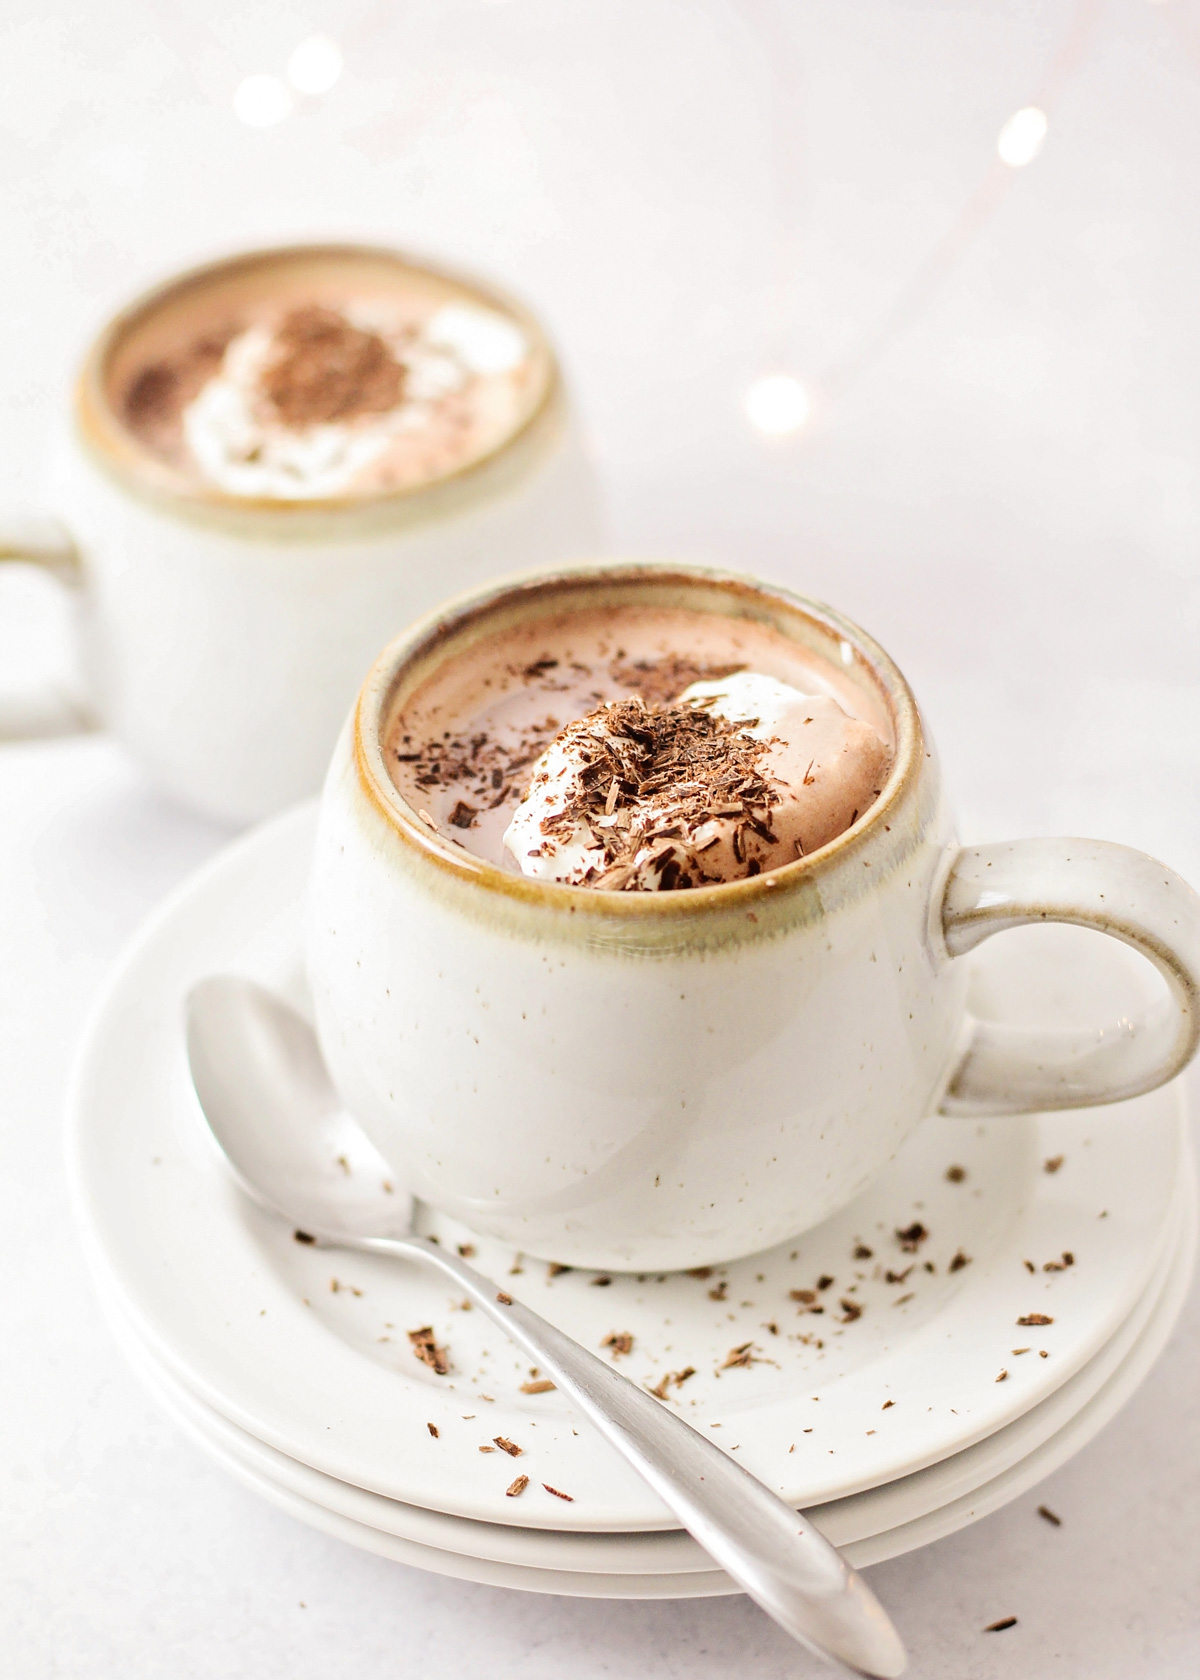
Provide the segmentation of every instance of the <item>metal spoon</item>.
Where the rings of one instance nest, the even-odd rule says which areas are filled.
[[[815,1527],[713,1444],[623,1375],[475,1271],[456,1254],[412,1232],[410,1199],[384,1189],[388,1170],[335,1094],[312,1027],[280,999],[244,977],[214,976],[196,985],[187,1003],[187,1043],[192,1078],[209,1127],[243,1188],[257,1201],[325,1244],[415,1260],[441,1271],[520,1346],[639,1472],[715,1562],[780,1625],[806,1647],[861,1674],[890,1680],[906,1669],[905,1649],[887,1615],[865,1582]]]

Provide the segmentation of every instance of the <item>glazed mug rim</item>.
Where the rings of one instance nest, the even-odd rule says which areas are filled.
[[[883,866],[907,850],[901,825],[888,822],[915,786],[926,745],[916,698],[896,663],[870,635],[834,609],[775,584],[723,568],[646,559],[631,561],[604,560],[509,576],[450,602],[412,625],[381,652],[363,684],[351,721],[353,758],[360,789],[411,858],[476,889],[544,911],[612,917],[641,923],[699,916],[781,902],[818,884],[866,851],[884,851]],[[588,597],[641,588],[722,596],[744,609],[731,615],[778,625],[790,619],[837,648],[843,665],[855,665],[870,680],[888,712],[895,744],[891,768],[877,799],[847,830],[811,854],[752,878],[671,892],[605,893],[509,872],[432,830],[392,781],[384,760],[382,735],[406,681],[410,692],[461,642],[513,607],[531,619],[543,602],[561,605],[564,595],[587,605]]]

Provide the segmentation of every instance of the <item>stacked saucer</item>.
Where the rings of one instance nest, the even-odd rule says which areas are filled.
[[[306,806],[262,828],[227,851],[166,904],[124,960],[94,1018],[73,1083],[70,1142],[77,1208],[103,1306],[135,1368],[181,1427],[241,1480],[305,1521],[380,1554],[462,1578],[552,1592],[618,1597],[690,1596],[736,1590],[642,1483],[500,1334],[418,1267],[306,1245],[237,1192],[207,1136],[190,1086],[181,1034],[182,1002],[193,981],[213,971],[244,971],[303,1004],[300,923],[315,813]],[[1191,1277],[1196,1217],[1180,1090],[1171,1088],[1103,1110],[974,1122],[931,1117],[860,1200],[815,1231],[763,1254],[690,1274],[606,1276],[551,1267],[427,1211],[423,1226],[589,1347],[604,1352],[816,1521],[861,1566],[950,1533],[1028,1489],[1093,1436],[1142,1380],[1170,1333]],[[1126,1010],[1141,978],[1067,928],[1034,932],[1056,944],[1054,963],[1032,963],[1017,934],[981,952],[974,1005],[980,1012],[1072,1023]],[[450,1362],[441,1375],[417,1355],[427,1328]]]

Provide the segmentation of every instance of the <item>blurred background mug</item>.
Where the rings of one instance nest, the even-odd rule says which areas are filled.
[[[44,566],[69,590],[77,630],[78,672],[50,689],[8,697],[0,707],[0,738],[62,732],[100,725],[117,735],[169,795],[218,820],[247,823],[317,790],[349,703],[380,644],[441,599],[519,566],[539,566],[594,551],[603,538],[598,491],[572,419],[561,373],[543,330],[524,308],[490,288],[383,249],[325,244],[237,255],[168,281],[117,315],[90,348],[78,382],[72,431],[52,470],[54,516],[0,515],[0,558]]]

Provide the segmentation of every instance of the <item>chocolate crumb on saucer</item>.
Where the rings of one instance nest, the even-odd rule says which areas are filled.
[[[1009,1616],[1001,1619],[986,1626],[982,1631],[989,1632],[993,1632],[1004,1631],[1016,1625],[1018,1620],[1015,1616]]]
[[[407,1333],[415,1357],[439,1375],[446,1375],[449,1370],[449,1361],[446,1349],[436,1343],[432,1326],[425,1326]]]

